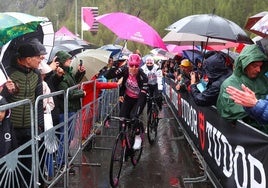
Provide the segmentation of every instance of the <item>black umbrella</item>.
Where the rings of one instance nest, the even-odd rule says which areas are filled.
[[[84,48],[83,46],[78,45],[74,44],[70,44],[66,43],[67,44],[55,44],[55,46],[53,47],[49,57],[48,62],[51,62],[55,56],[55,54],[59,51],[65,51],[72,55],[73,56],[79,53],[81,53]]]
[[[179,20],[166,28],[168,30],[173,30],[179,33],[189,33],[196,34],[210,38],[214,38],[226,40],[236,42],[251,44],[253,43],[251,39],[250,39],[242,28],[235,23],[229,20],[214,14],[200,14],[196,15],[193,15],[185,17]]]

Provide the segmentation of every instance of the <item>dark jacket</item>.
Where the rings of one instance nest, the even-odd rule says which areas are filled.
[[[138,98],[137,103],[137,107],[135,112],[132,113],[136,115],[134,116],[137,116],[142,112],[143,108],[146,103],[146,95],[148,91],[148,78],[141,68],[139,70],[136,78],[137,78],[138,85],[141,91]],[[119,96],[125,96],[126,86],[126,82],[128,78],[129,74],[128,68],[125,64],[125,66],[118,68],[110,69],[106,74],[106,78],[109,79],[115,78],[119,78],[123,77],[123,80],[119,90]]]
[[[11,109],[7,109],[6,112],[4,119],[1,121],[0,122],[0,141],[1,145],[0,150],[0,158],[7,154],[13,150],[17,148],[17,142],[13,127],[10,120]],[[4,105],[8,103],[6,101],[1,95],[0,97],[0,105]]]
[[[78,71],[74,77],[72,74],[72,69],[68,67],[62,67],[65,72],[65,73],[62,80],[57,87],[58,92],[60,90],[68,91],[67,90],[67,89],[78,84],[84,76],[85,72],[81,73]],[[69,96],[68,107],[69,112],[75,112],[80,109],[81,109],[81,101],[80,99],[84,97],[84,91],[79,89],[74,89],[69,92]],[[59,97],[59,107],[60,113],[64,113],[64,103],[63,96],[61,95],[57,97]]]
[[[220,90],[221,85],[225,79],[229,77],[232,73],[232,70],[228,67],[226,65],[226,61],[225,57],[221,54],[217,53],[204,60],[204,62],[203,69],[209,80],[205,90],[202,92],[200,92],[197,86],[197,84],[192,84],[190,87],[190,92],[193,99],[196,104],[202,106],[207,106],[216,105],[217,100]]]
[[[20,65],[14,62],[7,70],[9,77],[18,87],[18,93],[12,94],[8,94],[6,87],[2,92],[3,96],[6,98],[9,103],[18,101],[26,99],[30,99],[34,107],[35,101],[38,96],[43,94],[43,90],[42,79],[40,73],[38,69],[30,69]],[[17,107],[12,108],[11,121],[15,129],[16,128],[31,128],[31,124],[30,105],[21,105]],[[41,99],[38,104],[38,125],[41,132],[44,126],[43,107],[43,102]]]

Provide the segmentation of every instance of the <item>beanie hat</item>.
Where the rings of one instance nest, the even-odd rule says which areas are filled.
[[[191,67],[192,66],[191,62],[187,59],[183,59],[181,62],[180,66],[187,67]]]
[[[21,57],[32,57],[36,56],[45,55],[47,54],[46,50],[44,46],[38,39],[34,38],[35,39],[30,40],[20,46],[19,45],[18,52],[18,56]]]
[[[141,57],[137,54],[131,54],[128,59],[128,65],[140,65],[141,61]]]
[[[146,64],[148,62],[152,62],[154,65],[154,60],[152,56],[148,56],[146,59]]]
[[[57,61],[60,63],[61,67],[67,60],[72,58],[72,55],[67,52],[63,51],[59,51],[54,55],[57,56],[56,61]]]

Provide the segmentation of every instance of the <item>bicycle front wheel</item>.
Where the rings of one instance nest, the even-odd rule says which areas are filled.
[[[158,114],[156,110],[153,110],[153,107],[152,109],[149,113],[147,125],[147,134],[148,140],[150,144],[150,145],[154,144],[155,140],[156,142],[157,132],[158,118]]]
[[[109,172],[110,178],[110,184],[113,188],[118,186],[119,182],[120,175],[124,159],[125,147],[126,149],[125,139],[122,132],[117,137],[115,143],[113,147],[111,159],[110,164],[110,168]]]

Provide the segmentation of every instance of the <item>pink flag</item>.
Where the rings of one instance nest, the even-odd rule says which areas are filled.
[[[81,7],[82,9],[82,30],[90,30],[92,28],[94,21],[94,16],[90,7]]]

